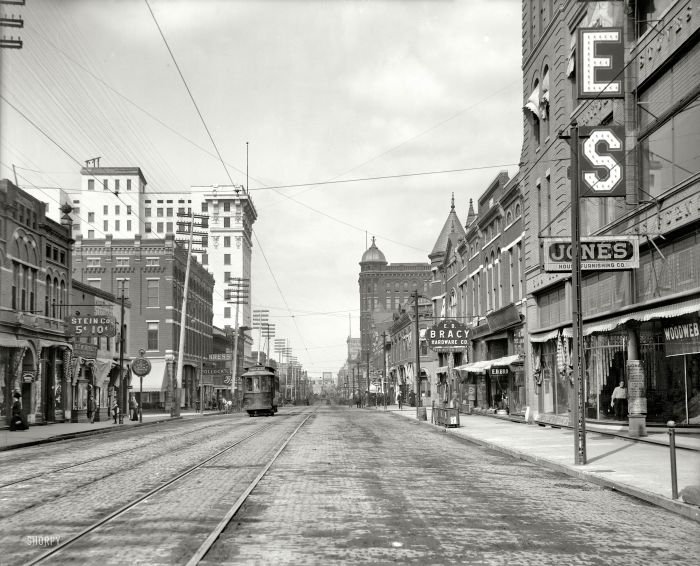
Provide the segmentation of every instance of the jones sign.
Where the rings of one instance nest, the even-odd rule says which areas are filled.
[[[625,270],[639,267],[639,258],[638,239],[634,236],[603,236],[582,238],[580,246],[581,264],[582,270]],[[548,272],[570,272],[572,268],[572,245],[570,240],[565,238],[543,238],[544,270]]]

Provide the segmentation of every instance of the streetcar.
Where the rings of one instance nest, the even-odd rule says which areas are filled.
[[[243,408],[251,417],[264,415],[271,416],[275,414],[278,409],[279,391],[279,378],[274,368],[262,365],[257,365],[247,368],[241,377],[243,389]]]

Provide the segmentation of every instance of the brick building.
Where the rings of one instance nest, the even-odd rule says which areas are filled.
[[[9,423],[13,392],[20,392],[22,396],[22,410],[29,424],[42,424],[62,421],[70,417],[72,402],[69,394],[70,380],[67,370],[71,346],[66,338],[63,317],[67,314],[71,287],[70,218],[65,226],[57,223],[45,216],[45,204],[23,191],[7,180],[0,180],[0,416],[3,423]]]
[[[80,236],[76,238],[73,257],[74,279],[109,292],[119,298],[124,294],[131,302],[130,328],[127,334],[127,351],[133,355],[143,349],[152,366],[152,371],[144,380],[144,408],[156,408],[168,410],[172,407],[173,391],[179,347],[181,313],[187,258],[187,252],[176,243],[172,234],[166,234],[163,240],[143,239],[137,234],[134,239],[114,239],[110,236],[101,240],[96,239],[84,241]],[[180,402],[182,407],[195,407],[198,399],[203,358],[212,352],[212,294],[214,286],[214,277],[193,258],[191,265],[187,306],[187,322]]]

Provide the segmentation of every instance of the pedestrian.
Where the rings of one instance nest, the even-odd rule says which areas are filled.
[[[627,413],[627,390],[624,385],[624,381],[620,381],[618,386],[614,389],[611,400],[611,407],[614,411],[615,418],[620,420],[624,419]]]
[[[403,400],[403,396],[400,390],[397,395],[397,402],[399,410],[402,410]]]
[[[117,424],[119,413],[119,406],[116,397],[117,396],[113,397],[112,402],[111,410],[114,422],[114,424]]]
[[[88,411],[91,424],[94,424],[96,410],[94,396],[90,393],[88,400]]]
[[[21,394],[18,392],[14,392],[13,395],[14,400],[12,406],[10,428],[11,431],[22,430],[26,430],[28,427],[23,417],[22,412]]]
[[[135,398],[136,397],[132,395],[130,399],[130,420],[135,421],[139,420],[138,419],[138,404]]]

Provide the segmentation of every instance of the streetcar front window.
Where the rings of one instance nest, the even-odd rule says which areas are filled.
[[[253,382],[252,378],[248,377],[247,379],[246,377],[246,391],[252,391],[253,389]]]

